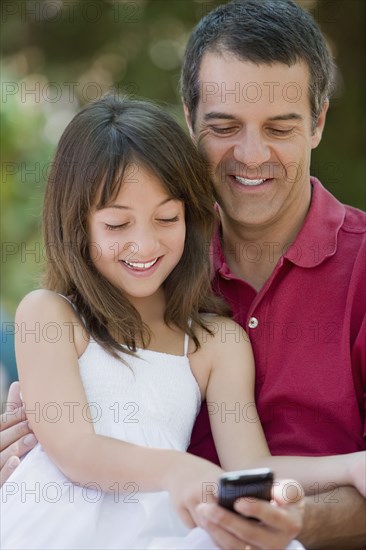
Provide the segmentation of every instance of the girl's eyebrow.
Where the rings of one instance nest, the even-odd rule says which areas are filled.
[[[105,206],[104,209],[114,208],[118,209],[129,210],[133,210],[133,208],[122,205],[116,204],[112,204]],[[156,206],[159,207],[167,203],[168,202],[175,200],[177,200],[171,197],[166,199],[165,199],[160,203]]]

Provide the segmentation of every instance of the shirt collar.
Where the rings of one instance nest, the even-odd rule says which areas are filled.
[[[230,271],[226,263],[222,245],[221,244],[221,225],[219,221],[216,225],[210,247],[210,254],[211,274],[213,277],[216,272],[223,274]],[[218,208],[216,204],[216,209],[218,212]]]
[[[286,259],[299,267],[310,268],[320,264],[327,258],[335,254],[337,246],[337,238],[339,230],[343,223],[345,216],[345,207],[330,193],[324,188],[317,178],[311,176],[310,181],[312,188],[312,195],[310,207],[304,223],[295,241],[286,251],[282,258]],[[221,242],[221,225],[217,224],[211,246],[211,266],[214,273],[218,272],[227,279],[237,278],[231,272],[226,262]]]
[[[327,258],[335,254],[337,247],[337,239],[339,230],[343,223],[346,211],[344,205],[339,202],[335,197],[324,188],[317,178],[311,177],[310,182],[312,186],[312,195],[310,207],[304,223],[292,246],[288,248],[283,257],[300,267],[310,268],[320,264]]]

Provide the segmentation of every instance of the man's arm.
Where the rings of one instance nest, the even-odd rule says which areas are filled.
[[[315,493],[305,498],[305,514],[303,528],[298,537],[305,547],[309,549],[340,549],[344,550],[361,549],[366,547],[366,501],[357,490],[351,487],[337,487],[331,491],[319,494]]]
[[[5,411],[0,417],[0,486],[7,480],[19,463],[21,457],[34,447],[37,441],[26,419],[20,396],[19,382],[15,382],[10,386]]]

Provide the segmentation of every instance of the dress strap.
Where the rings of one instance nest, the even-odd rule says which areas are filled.
[[[76,306],[69,298],[64,295],[60,293],[56,293],[61,297],[64,298],[72,307],[75,312],[82,322],[84,330],[87,332],[85,320],[84,316],[80,315]],[[90,335],[90,341],[92,341],[92,337]]]
[[[187,356],[189,340],[189,335],[187,334],[185,334],[184,343],[184,356]]]
[[[57,293],[60,297],[64,298],[66,301],[70,303],[70,304],[77,313],[77,309],[75,305],[69,298],[62,294],[58,293]]]
[[[184,356],[187,356],[188,351],[189,339],[189,335],[187,334],[185,334],[184,343]],[[190,318],[188,321],[189,328],[191,328],[192,321]]]

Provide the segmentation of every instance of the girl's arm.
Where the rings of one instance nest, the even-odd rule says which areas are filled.
[[[207,400],[211,426],[220,462],[225,470],[235,470],[258,467],[269,467],[273,469],[277,477],[298,479],[307,493],[314,489],[314,483],[322,484],[355,485],[361,493],[365,496],[366,453],[354,453],[347,455],[315,457],[270,456],[262,427],[260,423],[254,401],[255,368],[252,351],[248,336],[240,326],[228,319],[220,319],[221,328],[210,341],[212,366],[207,392]]]
[[[202,468],[211,463],[188,454],[173,450],[165,450],[142,447],[108,437],[95,434],[93,424],[86,418],[87,400],[79,372],[77,352],[75,347],[73,327],[78,320],[70,305],[61,297],[51,291],[41,290],[27,295],[19,305],[16,316],[16,354],[23,399],[31,426],[37,438],[49,456],[64,474],[74,482],[84,485],[90,482],[98,483],[103,491],[123,491],[125,485],[132,482],[137,484],[139,491],[158,491],[166,489],[179,468]],[[52,420],[57,414],[57,422]]]

